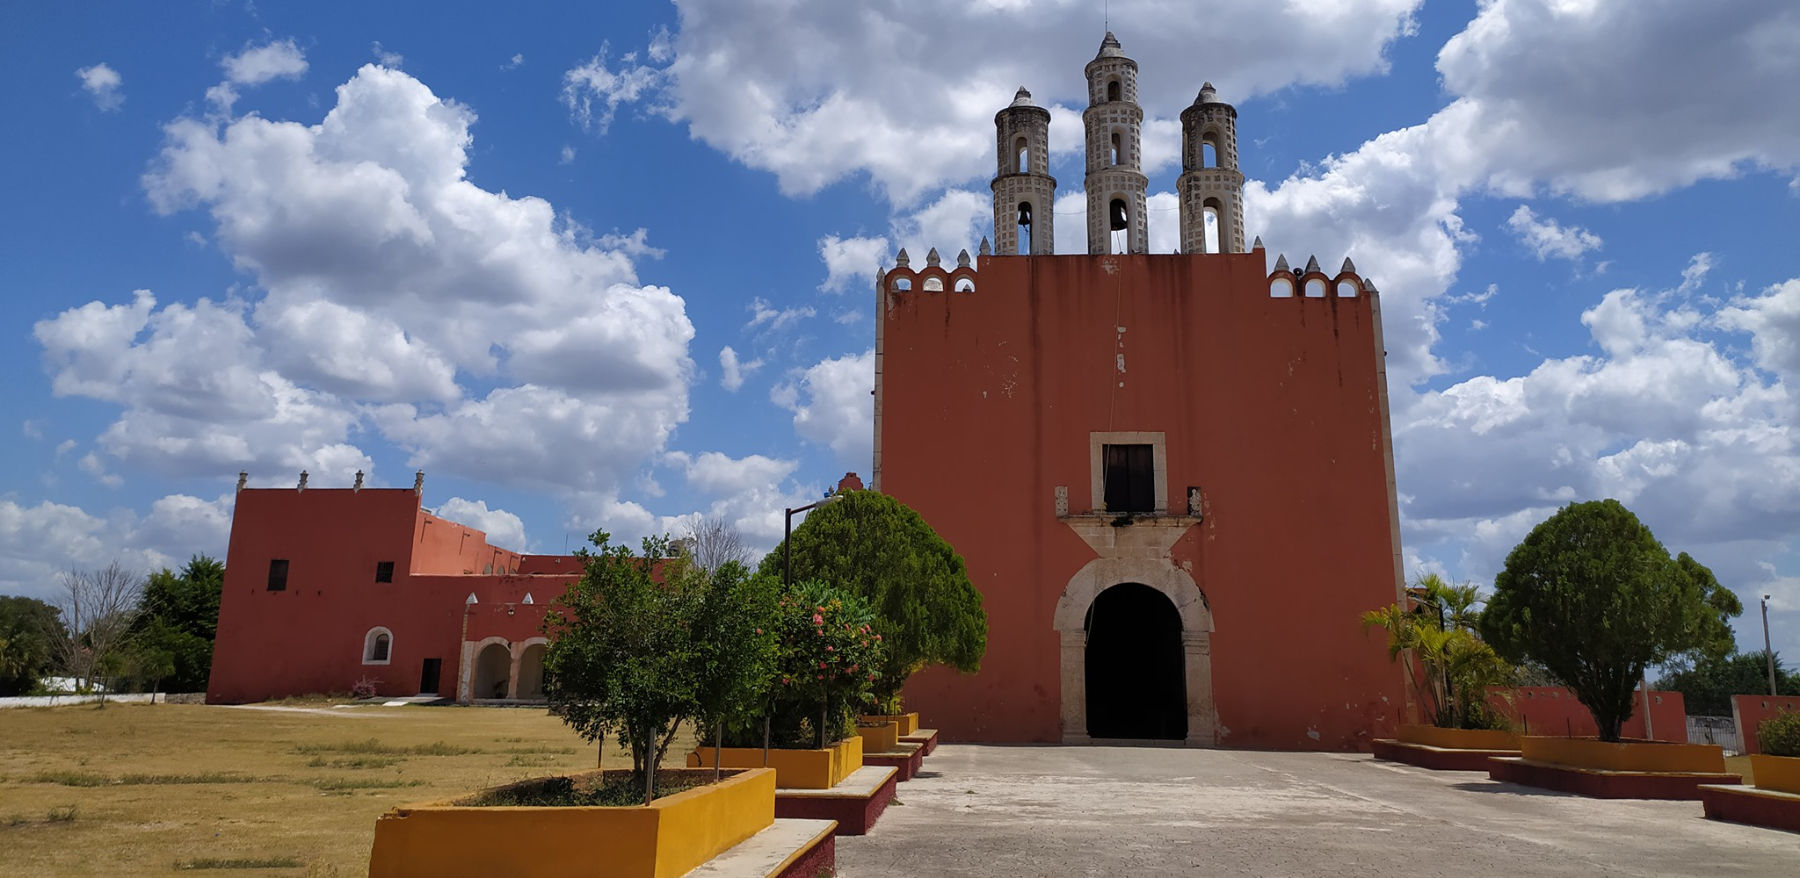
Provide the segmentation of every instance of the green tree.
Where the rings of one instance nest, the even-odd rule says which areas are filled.
[[[1657,681],[1655,688],[1683,693],[1687,715],[1698,716],[1728,716],[1732,715],[1731,696],[1767,694],[1768,684],[1766,652],[1758,651],[1719,658],[1703,657],[1690,666],[1672,671]],[[1779,694],[1800,696],[1800,675],[1786,669],[1777,654],[1775,658]]]
[[[694,574],[705,579],[705,589],[696,607],[693,628],[697,659],[701,666],[697,677],[696,700],[697,713],[711,733],[714,749],[714,780],[718,779],[724,727],[730,719],[765,708],[779,659],[777,624],[780,583],[772,577],[751,574],[738,560],[727,560],[710,569],[699,567]]]
[[[222,563],[205,555],[194,555],[178,574],[165,568],[149,577],[138,605],[130,656],[126,662],[145,683],[155,688],[187,692],[204,691],[208,682],[225,569]]]
[[[1509,555],[1481,621],[1480,632],[1502,657],[1514,662],[1531,659],[1565,682],[1594,717],[1602,741],[1618,741],[1620,728],[1634,709],[1633,690],[1649,667],[1685,653],[1718,650],[1720,635],[1713,622],[1723,613],[1707,588],[1712,574],[1696,562],[1673,559],[1648,529],[1616,499],[1569,504],[1535,527]]]
[[[970,581],[962,558],[916,512],[890,496],[872,491],[851,491],[810,513],[789,539],[762,561],[762,572],[781,577],[790,550],[793,579],[827,582],[867,602],[875,614],[874,629],[884,634],[885,654],[875,670],[874,697],[884,711],[896,710],[902,687],[911,675],[928,664],[942,664],[970,674],[978,670],[987,645],[987,621],[980,594]]]
[[[1478,590],[1471,584],[1451,585],[1434,573],[1420,577],[1411,591],[1410,606],[1395,604],[1362,615],[1364,628],[1380,627],[1387,633],[1389,659],[1404,662],[1422,708],[1433,724],[1445,728],[1504,728],[1507,721],[1488,706],[1488,687],[1510,683],[1514,671],[1475,632],[1480,600]]]
[[[817,746],[822,748],[834,738],[846,736],[856,714],[870,704],[885,651],[877,617],[870,606],[857,595],[811,579],[786,589],[779,602],[778,636],[780,641],[778,698],[817,718],[814,724]]]
[[[0,697],[28,694],[36,689],[40,679],[53,669],[52,643],[64,636],[56,608],[40,600],[19,596],[0,596]]]

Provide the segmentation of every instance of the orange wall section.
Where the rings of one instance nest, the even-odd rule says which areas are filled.
[[[965,557],[990,619],[989,649],[978,676],[930,669],[908,685],[908,705],[951,740],[1061,741],[1060,638],[1053,626],[1054,609],[1071,577],[1096,555],[1055,512],[1055,487],[1067,486],[1070,513],[1090,511],[1090,432],[1144,431],[1165,433],[1167,507],[1184,515],[1188,485],[1203,488],[1205,516],[1176,543],[1169,559],[1195,579],[1215,620],[1210,647],[1218,746],[1296,749],[1364,749],[1403,716],[1403,679],[1377,634],[1363,634],[1359,614],[1399,599],[1399,577],[1377,296],[1271,299],[1264,251],[1249,254],[983,257],[973,292],[882,292],[878,366],[878,488],[912,506]]]
[[[463,642],[499,636],[515,644],[537,636],[547,609],[583,571],[579,558],[523,555],[488,545],[484,533],[423,511],[418,494],[409,489],[241,489],[236,497],[208,702],[236,703],[310,693],[346,691],[363,676],[378,680],[380,695],[418,694],[425,659],[440,660],[439,695],[456,696]],[[385,664],[365,664],[363,650],[367,633],[378,626],[391,631],[390,660]],[[287,559],[289,566],[286,590],[268,591],[270,559]],[[376,582],[377,563],[394,561],[393,582]]]

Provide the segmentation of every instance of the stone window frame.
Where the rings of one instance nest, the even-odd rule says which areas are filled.
[[[395,645],[395,640],[391,630],[383,626],[377,626],[370,629],[365,635],[362,654],[362,665],[388,665],[392,663]],[[388,638],[386,656],[380,659],[374,658],[377,639],[383,635]]]
[[[1090,462],[1091,511],[1097,514],[1104,511],[1105,486],[1104,481],[1104,446],[1118,444],[1147,444],[1152,446],[1153,462],[1154,515],[1169,515],[1166,433],[1159,431],[1110,431],[1106,432],[1089,432]]]

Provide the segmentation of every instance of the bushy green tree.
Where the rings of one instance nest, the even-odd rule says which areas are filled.
[[[1785,710],[1775,716],[1764,720],[1758,724],[1757,739],[1763,753],[1771,756],[1800,757],[1800,712]]]
[[[131,641],[122,662],[145,684],[170,691],[189,692],[204,691],[208,682],[225,569],[223,563],[204,555],[194,555],[178,574],[165,568],[147,578],[139,604]]]
[[[0,596],[0,697],[28,694],[37,689],[40,679],[53,669],[52,643],[64,636],[56,608],[40,600],[19,596]]]
[[[714,780],[718,780],[723,730],[728,721],[742,718],[767,703],[779,659],[778,633],[780,585],[772,576],[754,575],[738,561],[728,560],[710,569],[701,565],[693,572],[707,584],[695,609],[693,632],[700,669],[697,675],[696,696],[697,716],[711,733],[714,750]]]
[[[590,538],[596,550],[584,553],[584,574],[553,606],[546,619],[545,689],[551,711],[591,743],[613,736],[633,755],[633,777],[643,790],[646,805],[655,798],[655,774],[683,721],[747,710],[759,704],[769,680],[775,637],[763,620],[774,584],[748,577],[740,565],[728,564],[710,574],[671,554],[667,537],[644,540],[639,554],[609,543],[609,535],[598,531]]]
[[[793,579],[828,583],[864,600],[875,614],[874,628],[884,635],[885,654],[875,670],[874,697],[883,710],[895,710],[905,680],[927,664],[944,664],[969,674],[978,670],[987,646],[987,621],[980,594],[970,581],[962,558],[913,510],[888,495],[859,489],[841,494],[832,502],[811,511],[790,538],[762,561],[762,572],[780,577],[790,561]]]
[[[1690,666],[1673,671],[1656,681],[1656,689],[1682,692],[1687,714],[1695,716],[1731,716],[1731,696],[1743,694],[1766,694],[1769,687],[1767,653],[1759,651],[1736,654],[1722,658],[1703,657]],[[1800,675],[1786,669],[1777,653],[1775,657],[1779,694],[1800,696]]]
[[[1427,574],[1416,581],[1409,602],[1367,612],[1361,617],[1365,629],[1379,627],[1387,633],[1389,659],[1404,662],[1422,708],[1432,724],[1444,728],[1476,729],[1505,728],[1508,720],[1489,706],[1488,687],[1509,684],[1515,672],[1475,631],[1480,593],[1472,584],[1452,585],[1436,574]]]
[[[1708,570],[1690,558],[1673,559],[1648,529],[1616,499],[1569,504],[1535,527],[1509,555],[1479,626],[1485,640],[1508,661],[1535,660],[1568,685],[1594,717],[1602,741],[1618,741],[1620,728],[1634,709],[1633,691],[1648,667],[1685,653],[1730,651],[1715,623],[1725,612],[1709,588],[1718,585]]]

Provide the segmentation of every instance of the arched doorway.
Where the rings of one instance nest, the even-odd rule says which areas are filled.
[[[1085,665],[1087,734],[1093,738],[1120,738],[1183,740],[1187,737],[1187,702],[1181,617],[1175,606],[1159,591],[1143,584],[1129,583],[1112,586],[1097,596],[1087,611]]]
[[[508,697],[508,688],[512,662],[509,648],[504,643],[492,642],[483,647],[478,654],[475,666],[474,683],[471,694],[473,699],[500,699]]]
[[[524,700],[542,700],[544,696],[542,684],[543,678],[543,664],[546,647],[543,642],[528,644],[520,654],[518,665],[516,698]]]

